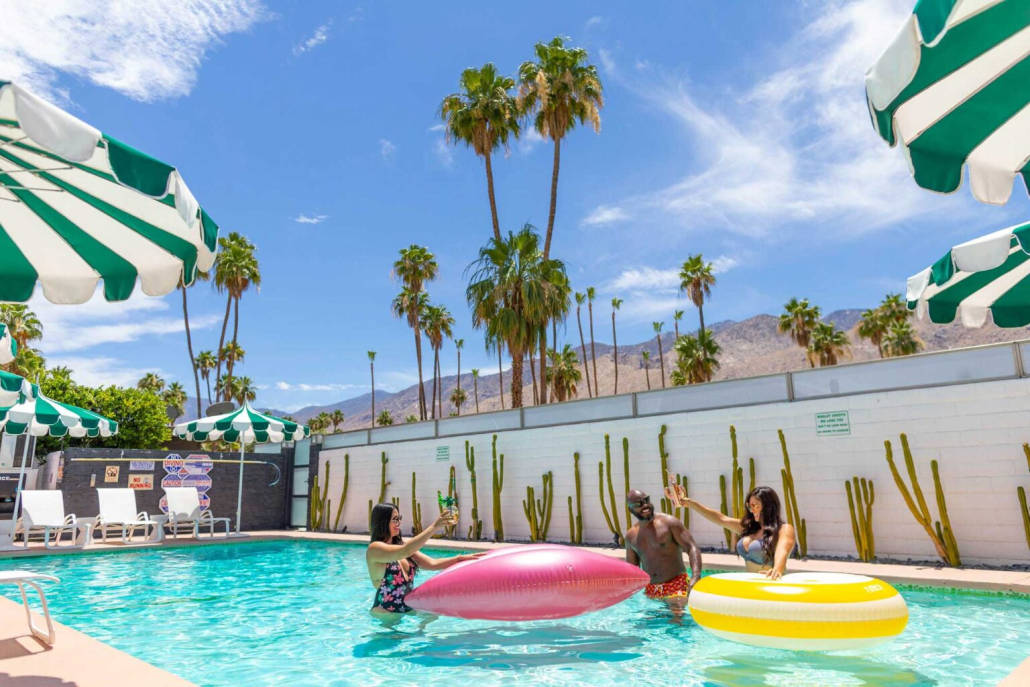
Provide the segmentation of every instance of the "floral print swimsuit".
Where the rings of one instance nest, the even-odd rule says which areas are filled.
[[[414,587],[413,582],[418,570],[418,564],[414,559],[408,558],[410,578],[405,579],[402,568],[399,561],[394,561],[388,564],[374,601],[373,609],[378,608],[394,613],[406,613],[414,610],[405,604],[405,597]]]

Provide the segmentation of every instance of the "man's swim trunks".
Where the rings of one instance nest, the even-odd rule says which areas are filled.
[[[690,578],[686,572],[681,574],[669,581],[657,584],[648,584],[645,589],[645,595],[651,599],[661,599],[673,597],[684,597],[688,595],[690,586]]]

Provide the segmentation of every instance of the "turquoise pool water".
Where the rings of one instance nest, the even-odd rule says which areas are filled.
[[[410,616],[391,631],[368,617],[373,591],[365,573],[362,546],[313,542],[269,542],[0,561],[0,569],[26,569],[58,575],[62,583],[46,585],[55,619],[200,685],[418,685],[424,687],[475,683],[476,687],[517,684],[578,685],[632,684],[745,686],[872,685],[879,687],[941,685],[994,685],[1030,655],[1030,599],[902,589],[912,614],[907,630],[895,643],[875,649],[832,654],[810,654],[754,649],[713,638],[687,619],[675,625],[665,608],[638,595],[612,609],[569,620],[517,624],[437,618],[425,625]]]

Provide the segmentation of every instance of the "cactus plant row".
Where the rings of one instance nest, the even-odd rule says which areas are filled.
[[[465,455],[466,466],[470,474],[471,485],[472,489],[472,500],[473,504],[471,513],[472,523],[469,528],[467,537],[469,541],[478,540],[482,537],[483,522],[479,518],[477,486],[475,462],[475,450],[466,440],[465,445],[466,457]]]
[[[504,455],[501,453],[498,461],[497,445],[497,434],[492,436],[492,462],[493,478],[492,482],[493,502],[493,523],[495,535],[494,542],[504,542],[504,534],[501,503],[501,492],[503,488],[504,474]]]
[[[931,461],[931,465],[940,517],[940,521],[933,522],[919,483],[914,463],[906,434],[902,433],[900,437],[906,466],[912,485],[912,493],[908,489],[894,462],[892,447],[889,440],[884,442],[887,461],[894,479],[905,501],[916,520],[924,529],[931,540],[939,556],[951,566],[961,566],[959,551],[951,530],[936,460]]]
[[[386,466],[389,461],[386,456],[386,452],[382,450],[381,457],[381,478],[380,491],[378,499],[374,501],[370,499],[368,507],[368,521],[370,527],[371,521],[371,512],[374,505],[385,502],[387,488],[390,484],[386,479]]]
[[[853,533],[857,552],[860,560],[867,562],[875,560],[875,542],[873,533],[872,509],[875,498],[874,486],[872,480],[868,480],[854,476],[851,481],[845,481],[846,490]]]
[[[344,479],[341,497],[338,504],[336,515],[333,527],[334,532],[339,531],[339,524],[346,500],[349,482],[349,454],[345,454],[344,459]],[[327,479],[328,477],[328,460],[327,462]],[[347,529],[345,524],[343,531]]]
[[[1020,505],[1026,539],[1028,547],[1030,547],[1030,508],[1028,505],[1026,493],[1024,488],[1020,486],[1017,490],[1018,497]],[[1023,448],[1027,461],[1028,470],[1030,470],[1030,445],[1024,443]]]
[[[570,543],[575,544],[582,544],[582,514],[581,483],[579,465],[579,454],[574,452],[574,475],[575,497],[575,514],[573,510],[573,498],[570,494],[568,498],[568,506],[570,533]]]
[[[608,527],[613,535],[613,539],[617,546],[622,546],[624,541],[617,510],[617,504],[611,474],[611,463],[610,440],[609,434],[604,434],[605,450],[605,461],[599,463],[599,494],[603,513]],[[607,475],[607,489],[611,505],[611,513],[605,503],[605,479]]]
[[[325,468],[325,477],[321,492],[319,489],[319,481],[317,473],[313,480],[310,504],[309,527],[310,531],[328,530],[329,516],[331,509],[331,500],[327,499],[328,487],[330,471],[330,463],[326,459]]]
[[[531,541],[537,542],[546,540],[551,517],[553,502],[553,473],[549,471],[542,476],[543,482],[542,499],[535,499],[535,489],[531,486],[527,486],[527,499],[523,501],[524,512],[530,527]]]
[[[411,507],[413,523],[412,524],[412,536],[416,536],[421,533],[423,528],[422,523],[422,519],[421,504],[417,501],[416,496],[417,479],[415,470],[412,473],[412,486]]]
[[[781,471],[781,477],[783,488],[787,521],[795,528],[797,549],[801,558],[807,558],[807,525],[806,520],[800,517],[793,475],[791,469],[789,455],[783,431],[778,429],[778,434],[784,462],[784,467]]]

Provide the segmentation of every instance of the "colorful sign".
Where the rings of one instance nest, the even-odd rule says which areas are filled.
[[[850,435],[850,423],[848,411],[833,411],[835,412],[815,413],[816,425],[816,432],[817,436],[833,436]]]
[[[153,471],[155,467],[155,461],[151,460],[131,460],[129,469],[132,471]]]
[[[112,466],[110,465],[105,467],[105,477],[104,479],[105,483],[117,483],[118,481],[120,470],[120,466]]]
[[[129,477],[128,487],[131,489],[146,490],[153,490],[153,476],[150,474],[130,474]]]
[[[212,478],[207,474],[213,469],[215,465],[207,454],[189,454],[185,459],[177,454],[170,454],[161,464],[166,473],[161,482],[161,488],[186,487],[192,487],[197,488],[201,511],[210,509],[210,498],[207,493],[213,485]],[[160,508],[164,514],[168,512],[166,497],[161,497]]]

